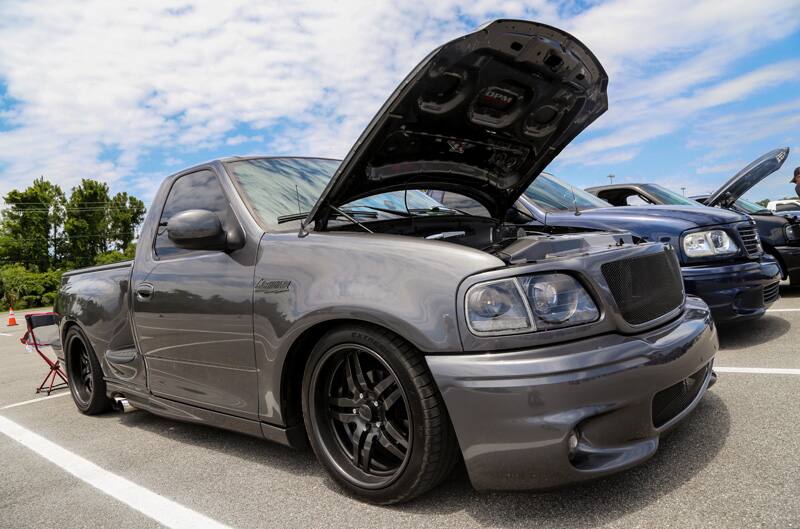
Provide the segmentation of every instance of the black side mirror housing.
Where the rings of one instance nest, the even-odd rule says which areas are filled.
[[[220,218],[212,211],[197,209],[192,209],[175,214],[168,220],[166,228],[169,239],[182,248],[196,250],[214,250],[223,251],[228,250],[228,235],[223,228]]]

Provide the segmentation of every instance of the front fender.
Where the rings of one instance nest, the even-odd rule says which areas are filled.
[[[295,341],[315,325],[338,320],[365,321],[391,330],[425,352],[443,354],[463,351],[456,318],[456,297],[460,281],[474,273],[504,266],[502,261],[486,253],[451,243],[391,235],[318,232],[299,239],[296,234],[268,234],[263,238],[255,271],[254,316],[256,361],[260,374],[260,392],[263,398],[261,414],[266,421],[281,423],[280,388],[284,364]]]

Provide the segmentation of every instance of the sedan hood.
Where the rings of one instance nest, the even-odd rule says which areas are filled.
[[[780,169],[788,156],[789,147],[773,150],[763,155],[749,164],[730,179],[714,193],[705,201],[707,206],[731,207],[737,199],[768,176]]]
[[[471,197],[482,203],[494,217],[501,217],[550,161],[575,137],[607,109],[607,75],[594,55],[574,37],[556,28],[528,21],[498,20],[448,43],[435,50],[417,66],[392,94],[367,127],[340,166],[306,220],[326,221],[331,208],[374,194],[409,188],[451,190]]]
[[[698,227],[721,225],[748,220],[745,215],[728,210],[716,208],[715,209],[689,206],[653,205],[644,207],[626,206],[593,209],[581,211],[577,219],[596,219],[600,220],[607,219],[609,226],[617,219],[625,219],[626,227],[630,221],[641,224],[665,222],[666,223],[680,223],[687,229]],[[550,213],[547,218],[552,218]],[[573,212],[569,214],[575,216]]]

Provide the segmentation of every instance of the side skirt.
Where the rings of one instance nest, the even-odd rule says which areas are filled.
[[[124,396],[135,408],[147,411],[162,417],[220,428],[261,438],[295,448],[304,448],[307,444],[304,428],[300,426],[286,428],[205,409],[156,396],[132,389],[128,386],[117,383],[112,380],[106,380],[108,397],[112,398],[116,396]]]

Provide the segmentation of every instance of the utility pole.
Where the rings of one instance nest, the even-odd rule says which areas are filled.
[[[684,197],[686,196],[685,193],[685,191],[686,187],[681,187],[682,192]]]
[[[616,175],[610,174],[607,176],[610,182],[610,185],[613,185],[613,181]]]

